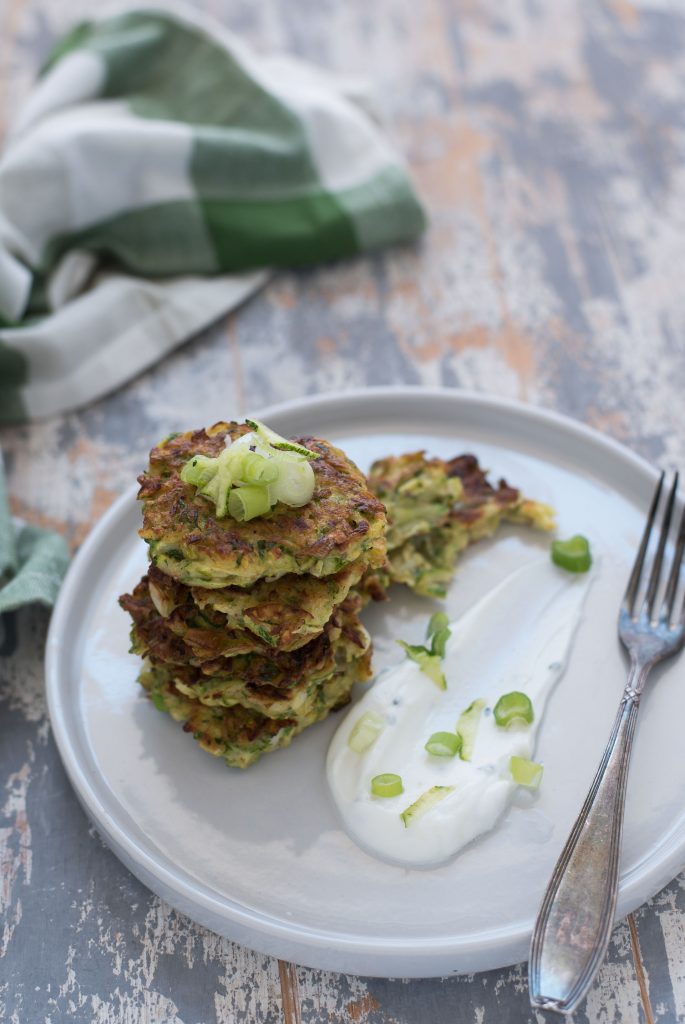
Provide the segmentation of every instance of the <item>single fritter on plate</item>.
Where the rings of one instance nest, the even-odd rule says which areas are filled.
[[[224,759],[230,767],[247,768],[264,754],[289,745],[295,735],[327,716],[329,712],[349,703],[351,689],[358,675],[358,666],[353,663],[332,675],[317,688],[305,711],[287,718],[266,717],[257,710],[239,705],[228,707],[209,706],[182,693],[167,674],[150,666],[145,667],[139,680],[159,710],[166,711],[176,720],[183,723],[184,731],[191,733],[200,746],[209,753]]]
[[[489,481],[474,455],[465,454],[448,460],[428,459],[423,451],[380,459],[372,465],[368,478],[370,487],[386,506],[388,517],[388,559],[385,567],[377,571],[371,570],[360,584],[361,593],[379,600],[385,596],[385,588],[392,583],[404,583],[420,595],[443,598],[453,577],[458,554],[469,544],[493,534],[504,521],[546,530],[554,528],[554,512],[548,505],[523,498],[519,491],[501,480],[495,488]]]
[[[152,562],[165,573],[187,585],[205,588],[248,587],[262,579],[274,580],[291,573],[325,577],[366,556],[385,533],[386,521],[384,505],[369,489],[366,480],[344,453],[326,441],[306,436],[295,441],[321,456],[311,463],[316,478],[313,498],[301,508],[277,504],[271,511],[248,522],[238,522],[229,516],[216,518],[214,504],[180,479],[180,471],[193,454],[217,457],[228,444],[251,430],[246,424],[220,422],[209,428],[173,435],[152,450],[148,470],[140,476],[139,498],[143,503],[143,527],[139,533],[148,543]]]

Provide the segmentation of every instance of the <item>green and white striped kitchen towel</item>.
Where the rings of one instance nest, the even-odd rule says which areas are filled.
[[[44,416],[82,405],[123,383],[246,298],[265,281],[271,268],[326,261],[416,237],[424,227],[424,214],[401,161],[362,106],[331,75],[286,57],[257,57],[220,25],[168,5],[127,11],[78,25],[58,44],[14,126],[0,164],[0,423]]]
[[[51,530],[23,523],[13,518],[10,511],[6,489],[3,459],[0,452],[0,614],[14,610],[25,605],[37,603],[53,606],[68,565],[69,557],[67,545],[63,538]],[[0,647],[2,647],[2,630],[0,626]]]

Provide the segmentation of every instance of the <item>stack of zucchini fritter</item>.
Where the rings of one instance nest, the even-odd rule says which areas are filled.
[[[348,701],[353,683],[370,679],[370,638],[358,618],[363,599],[354,589],[363,577],[384,565],[386,517],[383,504],[369,491],[365,478],[343,453],[325,441],[307,437],[297,440],[320,456],[312,465],[317,480],[312,500],[299,509],[279,504],[267,515],[244,522],[215,515],[215,506],[179,477],[184,464],[195,454],[217,457],[228,443],[250,431],[247,425],[219,423],[208,429],[171,436],[151,451],[149,469],[139,478],[144,524],[140,535],[148,542],[152,566],[132,592],[119,600],[133,620],[132,645],[146,659],[139,680],[157,706],[185,725],[204,749],[225,759],[230,766],[247,767],[263,753],[287,745],[296,734]]]
[[[307,437],[296,440],[320,456],[312,465],[316,480],[313,498],[300,508],[278,504],[267,514],[243,523],[217,514],[214,504],[181,479],[180,472],[193,455],[218,457],[228,444],[250,431],[250,426],[221,422],[208,429],[173,435],[151,451],[148,470],[139,477],[144,524],[140,533],[149,545],[151,567],[134,589],[119,600],[132,619],[132,649],[145,658],[139,680],[158,709],[166,711],[210,753],[223,757],[230,766],[247,767],[266,752],[287,745],[296,734],[349,701],[353,684],[371,678],[371,642],[357,615],[365,602],[385,599],[388,585],[399,582],[428,597],[444,597],[460,552],[469,544],[492,534],[504,520],[547,530],[554,525],[550,507],[527,499],[503,481],[493,488],[474,456],[464,455],[448,460],[426,457],[424,451],[386,457],[373,464],[367,481],[345,455],[327,442]]]

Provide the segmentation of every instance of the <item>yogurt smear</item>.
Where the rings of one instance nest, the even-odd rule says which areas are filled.
[[[493,828],[516,789],[508,771],[511,755],[531,758],[547,697],[564,670],[590,582],[589,574],[574,576],[558,568],[547,558],[529,563],[510,575],[453,624],[443,663],[448,689],[443,691],[408,658],[386,671],[347,715],[334,736],[327,758],[327,779],[336,804],[351,837],[369,851],[385,859],[409,866],[433,866],[450,858],[475,837]],[[423,747],[433,732],[454,732],[460,714],[477,698],[485,698],[486,706],[480,717],[472,760],[432,756]],[[495,725],[492,710],[500,695],[521,690],[532,700],[534,724],[503,729]],[[349,734],[366,711],[377,713],[384,722],[380,735],[364,753],[355,753],[348,745]],[[433,786],[455,788],[407,827],[399,815]],[[371,778],[385,772],[400,774],[405,792],[390,799],[371,795]]]

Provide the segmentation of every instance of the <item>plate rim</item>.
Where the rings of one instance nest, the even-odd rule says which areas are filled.
[[[63,633],[85,569],[112,527],[135,499],[136,485],[124,491],[92,528],[71,562],[56,603],[47,635],[45,659],[45,685],[51,727],[62,763],[80,804],[114,853],[151,891],[199,923],[256,951],[289,959],[306,966],[367,976],[431,977],[474,970],[468,962],[495,948],[518,949],[529,939],[531,929],[520,925],[502,926],[494,937],[491,932],[471,933],[468,938],[450,941],[443,938],[366,938],[339,932],[321,931],[294,921],[285,921],[231,901],[175,864],[172,870],[124,828],[125,824],[111,819],[97,790],[103,777],[91,778],[81,760],[61,695],[60,662]],[[600,449],[655,481],[659,473],[644,457],[600,431],[554,410],[490,394],[443,387],[395,386],[356,388],[340,392],[322,392],[270,405],[257,411],[261,419],[272,419],[304,411],[316,415],[317,410],[375,401],[393,406],[401,399],[445,399],[456,404],[504,412],[541,425],[553,425],[576,440]],[[626,879],[619,896],[618,919],[644,903],[645,877],[658,879],[646,886],[653,895],[685,866],[685,834],[676,843],[677,827],[664,837],[663,849],[654,866],[646,868],[654,858],[642,859]],[[508,951],[501,958],[501,967],[520,960]]]

